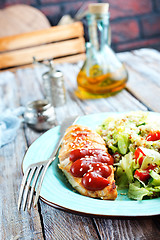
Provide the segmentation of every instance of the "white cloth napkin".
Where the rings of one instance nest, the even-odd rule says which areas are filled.
[[[12,99],[14,99],[14,94],[16,91],[15,76],[12,72],[8,71],[6,71],[0,73],[0,95],[3,99],[3,96],[4,98],[2,102],[0,98],[0,147],[5,146],[3,145],[7,144],[15,139],[17,133],[17,129],[19,128],[21,123],[23,120],[23,118],[18,117],[23,114],[25,109],[24,107],[14,108],[14,100],[12,106]],[[4,96],[5,95],[5,89],[9,89],[7,95],[8,93],[6,100]],[[6,107],[8,102],[10,103],[10,110],[9,108],[5,109],[5,105]]]
[[[13,110],[7,109],[5,112],[1,113],[0,114],[0,147],[1,147],[7,144],[15,139],[17,131],[20,126],[20,124],[24,120],[18,117],[23,114],[25,109],[24,107],[20,107]]]

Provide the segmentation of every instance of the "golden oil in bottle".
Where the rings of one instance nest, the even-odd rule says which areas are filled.
[[[85,69],[81,69],[77,77],[77,81],[78,87],[76,91],[75,92],[77,96],[81,99],[88,99],[97,98],[108,97],[116,93],[124,88],[126,84],[127,80],[127,75],[125,70],[123,66],[122,67],[118,69],[114,72],[103,74],[96,76],[89,75],[89,77],[87,74]],[[98,65],[94,65],[92,69],[89,70],[93,71],[97,73],[97,72],[101,72],[100,68]]]
[[[89,29],[89,36],[90,42],[86,44],[86,59],[82,68],[79,73],[77,77],[77,83],[78,87],[75,93],[79,98],[84,99],[88,99],[106,97],[116,93],[124,88],[128,79],[128,75],[124,65],[121,63],[113,51],[108,44],[109,20],[108,8],[108,4],[89,4],[89,13],[87,17],[88,21]]]

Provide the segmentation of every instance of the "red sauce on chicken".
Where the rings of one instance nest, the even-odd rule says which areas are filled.
[[[82,178],[81,184],[88,190],[92,191],[101,190],[105,188],[109,183],[108,179],[107,179],[110,175],[112,171],[109,165],[113,165],[114,161],[113,157],[111,155],[100,149],[76,149],[70,152],[70,161],[72,161],[73,162],[70,169],[71,174],[75,177],[79,177]]]

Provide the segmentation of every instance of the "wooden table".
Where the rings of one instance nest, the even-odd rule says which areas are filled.
[[[7,145],[3,146],[0,150],[0,207],[1,211],[0,230],[0,239],[61,239],[84,239],[92,240],[99,239],[113,239],[117,240],[128,239],[134,239],[138,240],[147,239],[160,239],[160,216],[133,218],[113,218],[109,217],[103,218],[77,215],[59,210],[49,206],[40,200],[37,207],[25,212],[21,211],[17,212],[17,203],[20,184],[22,179],[21,164],[24,155],[31,143],[41,135],[41,133],[36,133],[24,124],[18,131],[15,140]],[[118,54],[119,58],[126,63],[127,68],[129,72],[129,80],[126,88],[115,96],[104,99],[82,101],[76,98],[73,91],[76,87],[76,76],[79,70],[81,63],[77,64],[64,64],[57,67],[64,72],[65,78],[65,84],[67,92],[67,102],[65,106],[56,108],[57,123],[61,123],[66,116],[77,114],[81,115],[101,112],[116,111],[145,110],[160,112],[160,54],[158,51],[149,49],[143,49],[130,52],[122,53]],[[24,106],[30,101],[44,98],[42,80],[41,75],[44,70],[43,66],[34,68],[23,68],[16,69],[12,74],[12,80],[4,82],[0,73],[0,112],[7,108],[15,108],[21,105]]]

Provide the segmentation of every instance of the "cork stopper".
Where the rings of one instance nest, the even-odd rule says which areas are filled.
[[[108,3],[91,3],[90,5],[89,3],[88,9],[89,7],[89,12],[93,14],[104,14],[108,13],[109,5]]]

